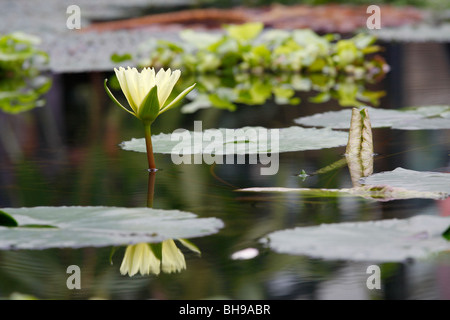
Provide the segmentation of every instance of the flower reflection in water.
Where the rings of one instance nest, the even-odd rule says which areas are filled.
[[[162,273],[173,273],[180,272],[186,268],[186,263],[184,255],[175,243],[174,239],[170,239],[157,244],[141,243],[127,246],[123,260],[120,269],[121,274],[124,275],[128,274],[130,277],[136,275],[138,272],[142,275],[154,274],[159,275],[162,269]],[[200,253],[199,249],[195,245],[184,239],[177,240],[193,252]]]
[[[173,273],[180,272],[186,268],[186,263],[184,255],[175,243],[174,239],[169,239],[158,243],[140,243],[127,246],[123,260],[120,268],[120,272],[123,276],[127,274],[131,277],[135,275],[139,272],[142,275],[154,274],[159,275],[162,269],[162,273]],[[155,189],[156,171],[149,171],[148,179],[147,202],[147,207],[152,208],[153,204]],[[201,253],[198,247],[188,240],[184,239],[175,239],[189,250],[200,255]]]

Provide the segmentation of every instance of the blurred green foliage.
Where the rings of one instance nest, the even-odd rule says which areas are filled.
[[[31,35],[19,32],[15,32],[7,35],[0,35],[0,107],[4,112],[14,114],[26,111],[34,108],[34,107],[43,105],[43,101],[40,99],[43,94],[48,91],[51,86],[51,80],[47,77],[41,74],[43,68],[48,62],[49,58],[47,53],[37,48],[41,39]]]
[[[187,84],[197,82],[196,90],[189,97],[193,100],[180,108],[183,113],[193,113],[200,109],[212,107],[235,111],[239,104],[252,105],[263,105],[272,99],[278,105],[297,105],[302,102],[297,93],[304,92],[316,93],[315,95],[307,98],[310,103],[324,103],[333,99],[337,100],[338,104],[343,107],[353,107],[367,105],[378,106],[380,98],[385,95],[385,91],[371,91],[367,89],[365,81],[343,76],[330,77],[320,74],[309,77],[298,74],[285,74],[276,76],[272,74],[257,75],[242,73],[237,75],[219,76],[209,74],[183,77],[174,89],[178,92]]]
[[[382,49],[375,44],[376,39],[373,35],[359,34],[350,39],[339,39],[339,35],[335,34],[320,35],[309,29],[299,29],[290,31],[273,29],[263,32],[263,24],[258,22],[239,25],[229,25],[224,27],[224,32],[216,33],[210,33],[199,32],[188,29],[180,33],[181,42],[171,42],[164,40],[152,40],[148,42],[146,50],[150,53],[137,63],[142,66],[151,66],[156,68],[169,67],[192,73],[211,73],[234,74],[244,72],[259,74],[267,72],[276,73],[294,72],[311,73],[320,73],[332,76],[338,73],[352,74],[360,78],[364,77],[368,72],[373,70],[373,59],[368,59],[367,55],[378,52]]]
[[[337,99],[341,106],[358,106],[369,103],[376,105],[383,92],[371,92],[366,90],[364,84],[368,82],[374,82],[384,75],[389,68],[383,58],[373,54],[382,50],[376,43],[376,37],[360,33],[349,39],[342,39],[336,34],[319,35],[310,29],[286,30],[270,30],[263,32],[263,23],[247,23],[240,25],[229,25],[224,27],[224,32],[199,32],[188,29],[180,33],[181,41],[176,43],[163,40],[151,40],[140,48],[134,58],[128,54],[124,56],[134,59],[133,64],[143,67],[172,68],[183,70],[183,86],[197,82],[195,100],[182,108],[184,112],[191,112],[211,106],[223,109],[235,110],[236,104],[261,105],[273,96],[276,104],[300,104],[300,99],[295,96],[296,91],[319,91],[318,95],[309,101],[317,103],[325,102],[333,98]],[[112,56],[113,61],[118,57]]]

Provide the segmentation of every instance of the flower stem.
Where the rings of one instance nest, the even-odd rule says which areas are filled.
[[[154,159],[152,144],[151,135],[151,125],[149,124],[144,124],[145,132],[146,148],[147,152],[147,156],[149,168],[149,171],[156,171],[156,167]]]
[[[147,203],[147,207],[152,208],[153,206],[154,193],[155,185],[156,171],[150,171],[149,173],[148,182],[148,186]]]

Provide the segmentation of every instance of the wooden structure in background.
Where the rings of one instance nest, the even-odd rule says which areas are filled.
[[[215,8],[184,10],[150,15],[122,20],[93,23],[82,31],[109,31],[125,29],[141,28],[152,25],[179,25],[183,27],[216,29],[225,24],[238,24],[248,22],[263,22],[266,27],[285,29],[310,28],[318,32],[329,32],[350,33],[357,29],[366,27],[366,22],[370,15],[367,11],[367,6],[356,6],[331,4],[318,6],[300,5],[291,6],[273,5],[268,7],[256,8],[238,7],[230,9],[213,9]],[[423,20],[425,16],[424,12],[412,7],[398,7],[381,5],[381,21],[382,27],[390,27],[419,22]]]

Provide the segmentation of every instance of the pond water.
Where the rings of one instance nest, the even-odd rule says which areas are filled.
[[[199,255],[180,246],[186,260],[186,269],[178,273],[128,277],[119,272],[126,247],[117,248],[111,258],[112,247],[97,248],[26,250],[0,250],[0,297],[9,297],[14,293],[28,294],[40,299],[297,299],[450,299],[450,254],[444,252],[433,259],[400,262],[346,261],[330,260],[276,253],[259,241],[271,232],[301,226],[311,226],[327,223],[405,218],[421,214],[441,216],[450,216],[449,200],[410,199],[381,202],[357,197],[309,197],[296,194],[250,193],[236,192],[240,187],[272,187],[351,188],[351,178],[347,167],[304,179],[298,176],[302,171],[313,172],[342,158],[346,146],[319,150],[281,153],[279,170],[276,175],[260,175],[260,165],[240,164],[173,164],[169,155],[155,154],[157,166],[153,189],[153,208],[176,209],[193,213],[200,217],[214,217],[222,220],[225,226],[215,234],[189,239],[202,251]],[[146,207],[149,195],[149,176],[145,154],[121,150],[118,143],[143,135],[141,123],[112,104],[103,90],[103,79],[111,74],[97,73],[53,75],[53,87],[46,97],[47,105],[19,115],[1,115],[1,136],[10,138],[2,141],[0,175],[0,207],[69,206],[95,206]],[[444,52],[439,69],[436,61],[427,58],[429,44],[390,45],[384,54],[392,71],[379,83],[369,86],[386,92],[386,96],[380,99],[380,107],[390,109],[412,106],[449,103],[450,61],[445,45],[435,45]],[[343,108],[334,100],[324,103],[309,103],[308,98],[316,94],[302,92],[300,105],[279,105],[270,100],[262,105],[239,105],[234,112],[215,107],[184,115],[179,109],[164,113],[153,126],[153,133],[170,132],[178,128],[193,130],[194,120],[203,120],[203,128],[237,128],[245,126],[263,126],[269,128],[280,128],[294,125],[293,119],[300,117]],[[450,130],[398,130],[376,127],[373,131],[375,156],[374,172],[389,171],[399,167],[422,171],[449,172]],[[368,289],[367,284],[369,266],[376,264],[382,269],[382,289]],[[79,265],[81,272],[81,289],[68,290],[66,283],[70,265]],[[245,249],[251,255],[246,259],[234,259],[233,254]],[[417,54],[413,57],[408,55],[409,49]],[[439,79],[439,85],[433,85],[433,79]]]

